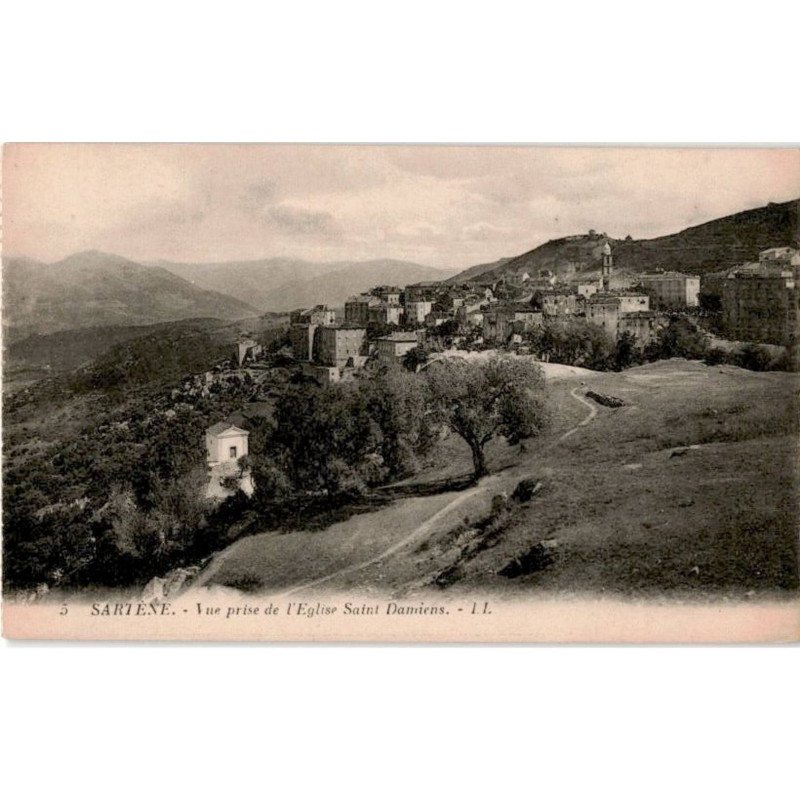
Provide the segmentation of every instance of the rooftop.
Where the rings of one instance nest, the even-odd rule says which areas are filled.
[[[212,435],[218,436],[229,431],[240,434],[249,435],[249,432],[230,423],[224,422],[220,422],[213,425],[207,429],[206,433]]]
[[[329,331],[352,330],[357,330],[366,331],[365,325],[347,322],[343,322],[332,326],[325,326],[321,329],[326,332]]]
[[[589,303],[596,304],[621,299],[625,297],[634,297],[645,298],[649,297],[643,292],[629,289],[622,289],[613,291],[597,292],[589,298]]]
[[[652,310],[641,310],[643,311],[625,312],[622,313],[622,318],[626,319],[635,318],[645,318],[650,319],[655,318],[660,316],[659,312]]]
[[[671,271],[664,271],[648,273],[643,273],[639,275],[639,279],[647,279],[651,280],[655,279],[666,278],[672,279],[677,278],[699,278],[698,275],[684,273],[677,271]]]
[[[383,337],[379,337],[378,341],[405,342],[415,342],[419,340],[416,332],[405,332],[401,331],[399,332],[395,332]]]

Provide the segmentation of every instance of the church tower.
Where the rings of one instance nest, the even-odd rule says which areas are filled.
[[[602,248],[602,268],[600,284],[600,291],[610,291],[610,282],[613,266],[613,258],[610,244],[607,241]]]

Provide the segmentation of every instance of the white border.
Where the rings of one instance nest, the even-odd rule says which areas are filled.
[[[76,794],[84,797],[205,796],[504,797],[729,797],[783,796],[795,784],[798,648],[586,648],[139,646],[19,644],[0,644],[3,771],[0,782],[6,797]],[[796,5],[761,1],[757,7],[676,2],[659,6],[638,3],[478,4],[460,3],[172,4],[142,0],[135,4],[27,2],[4,8],[0,105],[2,141],[67,141],[736,142],[767,143],[797,136]]]

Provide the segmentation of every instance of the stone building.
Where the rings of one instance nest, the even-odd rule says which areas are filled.
[[[345,324],[365,326],[370,322],[370,313],[371,309],[378,308],[382,301],[376,296],[369,294],[353,295],[345,301]]]
[[[262,345],[251,338],[240,338],[237,343],[236,348],[236,356],[238,365],[241,366],[247,361],[254,361],[262,352]]]
[[[785,270],[782,275],[768,275],[746,272],[740,272],[722,281],[721,290],[722,324],[724,333],[727,337],[740,341],[785,345],[798,334],[798,325],[800,318],[798,311],[800,294],[791,270]]]
[[[294,357],[301,361],[313,361],[315,333],[320,326],[311,324],[295,324],[290,327],[289,332],[290,343]]]
[[[326,366],[345,367],[349,361],[354,362],[362,354],[366,347],[366,331],[365,327],[349,326],[340,326],[338,327],[318,327],[315,334],[313,362]]]
[[[383,300],[379,300],[377,305],[370,305],[368,312],[368,322],[379,324],[387,324],[400,325],[403,315],[403,307],[398,304],[388,302]]]
[[[436,281],[426,281],[406,286],[404,292],[404,299],[406,306],[410,303],[421,301],[433,302],[437,299],[437,295],[442,290],[442,285]]]
[[[438,327],[446,322],[454,320],[454,315],[450,313],[434,308],[425,318],[424,321],[425,326],[429,328]]]
[[[390,358],[402,358],[405,354],[419,345],[421,338],[423,332],[396,332],[384,337],[380,337],[376,341],[378,355]]]
[[[341,372],[338,367],[321,365],[305,361],[302,365],[302,372],[305,376],[313,379],[323,388],[327,387],[341,380]]]
[[[300,309],[290,312],[290,324],[321,325],[334,325],[336,321],[336,313],[334,309],[329,309],[327,305],[321,304],[308,309]]]
[[[621,314],[618,321],[617,336],[628,333],[634,336],[639,346],[645,346],[656,338],[664,323],[664,315],[650,309],[649,311],[639,311]]]
[[[505,342],[512,333],[520,333],[531,330],[543,323],[544,316],[542,312],[528,305],[520,304],[492,308],[485,312],[483,320],[483,337],[485,341]]]
[[[778,265],[789,268],[794,267],[800,267],[800,251],[792,247],[773,247],[760,252],[759,255],[759,263],[767,265]]]
[[[390,305],[400,305],[401,297],[403,293],[400,287],[384,285],[372,288],[369,293],[386,303]]]
[[[463,307],[458,310],[456,316],[456,320],[462,329],[479,327],[482,328],[485,317],[485,313],[482,309],[470,310]]]
[[[595,294],[599,291],[599,283],[592,281],[588,281],[584,282],[579,282],[575,287],[576,294],[586,299],[587,299]]]
[[[606,330],[612,338],[616,339],[625,329],[624,318],[628,315],[637,314],[650,311],[649,298],[647,294],[632,292],[601,292],[591,296],[586,305],[586,318],[589,322],[599,326]]]
[[[415,325],[424,323],[425,318],[431,313],[433,306],[433,302],[426,300],[406,300],[405,307],[405,320],[407,325]]]
[[[543,313],[545,317],[572,315],[579,313],[583,310],[584,297],[567,289],[557,289],[553,288],[535,293],[532,299],[533,305]]]
[[[652,304],[655,308],[678,309],[689,307],[695,307],[699,306],[700,282],[700,277],[673,271],[649,273],[639,275],[639,283],[651,298]]]

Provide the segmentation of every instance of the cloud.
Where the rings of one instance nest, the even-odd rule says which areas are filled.
[[[281,204],[265,209],[266,216],[280,228],[289,233],[304,235],[313,234],[335,234],[339,232],[338,228],[332,215],[326,212],[315,211],[286,204]]]
[[[263,212],[264,206],[275,198],[277,185],[275,180],[268,179],[262,179],[250,184],[246,186],[239,199],[240,206],[246,213],[257,214]]]
[[[467,266],[525,252],[548,240],[594,228],[616,236],[647,237],[661,235],[750,207],[797,198],[800,184],[800,153],[794,149],[457,146],[261,145],[8,145],[3,150],[4,251],[54,261],[78,249],[110,250],[139,260],[218,261],[282,256],[313,260],[398,258],[444,267]]]
[[[485,222],[480,222],[463,227],[462,234],[465,238],[474,241],[481,241],[496,240],[508,235],[510,232],[508,228],[498,226]]]

